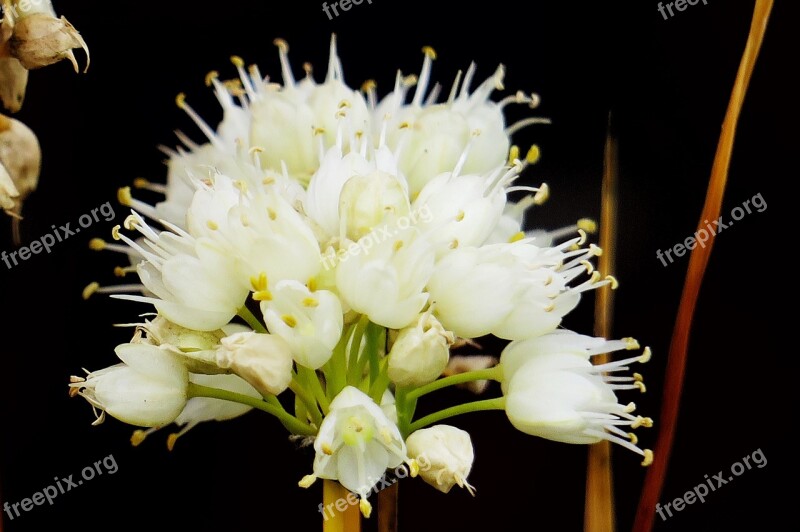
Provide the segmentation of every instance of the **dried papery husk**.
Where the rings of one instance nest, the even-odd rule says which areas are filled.
[[[14,218],[12,223],[15,243],[20,241],[19,226],[24,200],[36,189],[41,169],[41,149],[37,138],[32,130],[19,121],[0,114],[0,162],[11,183],[11,187],[7,187],[7,181],[0,175],[0,206],[10,215]]]
[[[80,71],[78,63],[72,50],[76,48],[83,48],[87,56],[87,63],[84,72],[88,69],[90,61],[88,46],[78,31],[69,23],[65,17],[56,18],[46,13],[35,13],[15,21],[13,34],[10,40],[10,50],[12,55],[18,59],[24,67],[30,70],[39,68],[53,64],[66,58],[71,61],[76,72]]]
[[[0,57],[0,100],[5,108],[10,112],[15,113],[20,110],[24,102],[29,74],[27,69],[15,57]]]

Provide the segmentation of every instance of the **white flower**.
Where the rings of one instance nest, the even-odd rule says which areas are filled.
[[[395,329],[401,329],[413,322],[428,300],[428,294],[423,291],[433,270],[434,262],[433,248],[412,229],[397,232],[384,240],[380,240],[366,253],[356,253],[340,258],[336,271],[336,285],[344,302],[355,311],[368,316],[373,323]],[[373,238],[369,235],[363,239]]]
[[[217,364],[223,368],[228,368],[245,380],[263,395],[278,395],[288,387],[292,378],[292,366],[293,362],[289,346],[283,339],[275,335],[250,332],[242,332],[223,338],[217,353]]]
[[[646,348],[641,356],[601,365],[592,365],[589,359],[592,355],[627,348],[637,348],[637,344],[631,340],[608,342],[563,331],[541,338],[511,343],[500,357],[507,383],[503,385],[506,392],[506,413],[512,424],[519,430],[528,434],[566,443],[588,444],[606,440],[619,444],[643,456],[643,466],[652,462],[652,452],[636,447],[637,437],[632,433],[625,433],[620,427],[652,426],[652,419],[631,415],[635,408],[634,404],[623,405],[618,402],[614,389],[644,389],[640,375],[635,374],[631,377],[613,377],[605,374],[629,369],[627,365],[633,362],[646,362],[650,357],[650,351]]]
[[[242,74],[242,78],[247,85],[252,115],[250,144],[264,149],[259,155],[262,167],[279,172],[285,167],[294,179],[306,184],[319,165],[319,144],[320,140],[326,148],[332,146],[336,139],[339,127],[346,126],[348,132],[369,132],[369,114],[364,97],[344,84],[341,64],[336,52],[335,37],[331,42],[330,58],[327,76],[324,84],[317,85],[309,75],[302,83],[295,83],[288,60],[288,46],[283,40],[276,40],[283,68],[283,85],[269,84]]]
[[[396,157],[384,144],[374,149],[369,142],[369,138],[364,138],[359,145],[353,145],[349,151],[345,150],[341,140],[326,152],[319,169],[311,178],[304,201],[303,210],[320,230],[320,242],[324,243],[346,236],[354,240],[359,239],[390,215],[399,216],[405,215],[409,211],[408,187],[398,168]]]
[[[402,329],[399,333],[390,351],[389,357],[388,374],[391,380],[398,386],[421,386],[434,381],[440,376],[447,366],[449,358],[449,349],[455,340],[454,335],[443,328],[441,324],[430,312],[421,315],[415,325]]]
[[[167,448],[172,451],[178,439],[200,423],[210,421],[224,421],[236,418],[250,411],[252,407],[240,403],[205,397],[194,397],[189,399],[180,415],[174,420],[175,424],[182,427],[180,431],[169,435],[167,439]],[[195,384],[236,393],[258,399],[262,398],[261,394],[247,382],[235,375],[210,375],[190,374],[189,381]],[[131,442],[134,446],[138,446],[150,435],[162,427],[154,427],[147,430],[138,430],[132,435]]]
[[[470,150],[463,167],[465,172],[483,174],[503,164],[508,154],[510,144],[502,111],[505,101],[500,104],[490,101],[489,97],[494,89],[502,89],[503,67],[499,67],[494,75],[469,94],[470,87],[476,70],[475,65],[471,64],[459,92],[460,72],[446,102],[437,105],[438,88],[427,95],[432,64],[437,54],[429,47],[424,47],[425,58],[413,99],[408,105],[404,104],[408,90],[417,80],[398,77],[394,91],[385,97],[376,108],[375,115],[379,117],[390,116],[387,144],[401,154],[401,168],[408,178],[412,199],[428,181],[443,172],[451,171],[465,152]],[[513,101],[531,101],[520,94]]]
[[[408,461],[405,444],[395,423],[389,420],[381,408],[366,395],[355,387],[347,386],[331,402],[330,411],[324,420],[314,443],[316,453],[314,463],[314,474],[304,478],[299,485],[307,487],[317,478],[337,480],[346,488],[362,497],[360,506],[363,514],[368,518],[372,508],[366,496],[388,468],[394,468]],[[417,468],[412,465],[412,474],[416,474]]]
[[[321,269],[319,247],[315,236],[307,221],[274,186],[261,184],[250,186],[243,182],[235,182],[221,174],[215,176],[211,184],[196,193],[187,216],[190,234],[195,237],[206,237],[213,240],[235,257],[241,273],[247,279],[265,274],[270,282],[286,279],[292,279],[306,282]]]
[[[237,259],[220,245],[207,238],[196,239],[174,226],[168,226],[173,230],[157,233],[150,228],[138,214],[134,213],[125,220],[125,228],[138,230],[144,237],[144,246],[119,233],[119,226],[114,229],[115,238],[123,240],[146,260],[138,264],[137,271],[144,286],[155,297],[127,295],[111,296],[117,298],[153,304],[160,313],[170,321],[187,328],[202,331],[216,330],[228,323],[243,305],[250,290]]]
[[[328,361],[341,336],[343,328],[343,311],[338,298],[334,293],[324,290],[311,291],[307,286],[295,281],[279,281],[269,293],[262,296],[261,309],[268,329],[272,333],[284,339],[290,346],[293,358],[298,364],[313,369],[318,369]]]
[[[121,344],[114,350],[123,363],[89,374],[85,379],[73,377],[71,385],[73,395],[80,395],[101,412],[94,424],[102,423],[106,413],[126,423],[147,427],[159,427],[173,422],[184,408],[188,399],[189,374],[185,367],[169,352],[158,347],[145,344]]]
[[[420,475],[424,481],[443,493],[448,493],[454,485],[467,489],[474,496],[474,488],[466,480],[470,472],[474,459],[474,452],[470,436],[467,432],[449,425],[436,425],[431,427],[415,431],[407,439],[406,443],[408,448],[409,456],[421,463],[425,461],[430,466],[420,470]]]
[[[197,331],[180,326],[171,322],[162,316],[157,316],[151,321],[146,320],[144,324],[137,326],[137,331],[131,343],[143,343],[158,346],[173,353],[180,362],[192,373],[212,375],[226,373],[225,369],[219,367],[216,362],[216,350],[221,339],[227,335],[222,330],[210,331]]]
[[[609,276],[604,281],[587,260],[601,252],[596,246],[570,251],[562,251],[585,240],[583,235],[554,248],[539,248],[524,240],[508,244],[493,244],[480,247],[457,248],[439,260],[428,284],[432,302],[436,305],[435,314],[446,328],[462,338],[473,338],[489,334],[512,340],[535,337],[556,329],[562,318],[576,306],[582,292],[609,284],[616,287],[616,280]],[[590,279],[579,285],[571,287],[568,283],[581,274],[591,272]]]

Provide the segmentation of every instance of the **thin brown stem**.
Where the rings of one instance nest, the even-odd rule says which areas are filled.
[[[668,357],[660,418],[660,429],[655,448],[654,460],[647,473],[633,528],[634,532],[651,532],[653,525],[656,505],[661,495],[674,439],[684,378],[692,323],[700,290],[715,238],[713,236],[705,247],[696,247],[692,250]],[[734,85],[712,169],[705,202],[698,226],[704,227],[703,220],[719,218],[729,171],[738,121],[752,73],[764,38],[773,0],[757,0],[749,35]]]
[[[584,528],[585,532],[613,532],[615,527],[614,500],[610,442],[603,441],[589,447],[586,486]],[[605,273],[613,273],[615,266],[615,261],[617,214],[618,150],[616,137],[613,131],[611,113],[609,119],[605,149],[604,173],[601,190],[601,211],[599,243],[604,253],[598,258],[598,269]],[[613,312],[613,291],[607,288],[596,291],[594,335],[609,338],[612,332]],[[595,357],[597,365],[609,362],[608,353]]]

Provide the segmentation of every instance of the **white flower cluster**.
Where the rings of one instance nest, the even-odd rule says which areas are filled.
[[[301,82],[293,77],[286,43],[278,40],[283,82],[275,84],[234,56],[240,78],[223,82],[213,71],[207,78],[225,112],[217,129],[208,126],[180,95],[177,101],[209,139],[201,145],[182,137],[185,146],[171,153],[167,186],[138,181],[138,187],[165,194],[165,200],[153,206],[134,198],[127,187],[120,192],[120,200],[134,211],[115,234],[126,246],[94,240],[93,248],[126,252],[133,266],[118,268],[118,274],[137,273],[142,285],[94,289],[155,307],[158,317],[139,326],[132,342],[116,348],[122,364],[72,380],[71,388],[104,414],[150,429],[133,434],[137,445],[150,432],[173,422],[186,427],[168,443],[200,421],[230,419],[254,407],[275,415],[292,434],[314,438],[314,473],[300,481],[306,487],[317,478],[334,479],[362,497],[361,510],[368,516],[371,480],[404,463],[417,474],[416,456],[433,457],[436,466],[421,477],[444,493],[454,485],[465,487],[474,456],[469,435],[448,425],[432,425],[450,416],[478,410],[503,409],[514,426],[526,433],[568,443],[616,442],[652,460],[652,452],[636,447],[636,437],[621,428],[652,424],[616,399],[615,389],[644,389],[640,376],[608,376],[649,355],[595,367],[589,360],[595,354],[639,347],[634,340],[607,341],[559,329],[562,318],[577,306],[583,292],[617,282],[599,274],[589,261],[602,252],[594,245],[585,246],[590,220],[553,234],[522,232],[523,212],[546,199],[548,188],[515,185],[520,173],[539,156],[535,146],[522,161],[509,136],[519,128],[545,120],[532,117],[507,128],[502,109],[511,102],[536,106],[539,97],[518,93],[495,103],[489,96],[502,87],[503,67],[473,90],[474,65],[457,78],[446,100],[439,102],[440,85],[429,88],[434,51],[427,47],[420,76],[398,76],[393,91],[379,101],[373,81],[357,92],[346,85],[333,40],[326,81],[317,84],[308,66]],[[415,420],[417,399],[440,388],[490,379],[502,382],[503,397],[468,403]],[[497,367],[447,373],[452,350],[487,334],[511,341]],[[355,246],[365,251],[328,265],[323,259]],[[289,388],[295,397],[288,411],[277,396]],[[420,211],[429,214],[412,224],[396,222]],[[527,192],[517,204],[508,200],[509,192]],[[380,226],[383,238],[373,239],[371,233]],[[574,235],[558,245],[553,238]]]

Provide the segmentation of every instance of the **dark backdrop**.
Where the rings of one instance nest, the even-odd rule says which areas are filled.
[[[516,138],[522,146],[538,142],[544,156],[526,179],[552,185],[552,200],[535,212],[535,224],[554,228],[600,212],[598,202],[607,114],[612,108],[618,125],[622,171],[615,336],[635,336],[654,349],[654,359],[644,370],[650,393],[635,398],[643,413],[656,417],[656,428],[639,431],[644,447],[655,444],[663,367],[688,258],[664,268],[655,250],[669,248],[694,232],[728,98],[749,27],[754,2],[709,0],[664,21],[652,0],[605,2],[481,2],[442,6],[426,1],[372,0],[328,21],[319,2],[152,2],[72,0],[55,6],[82,32],[92,49],[92,67],[87,75],[73,76],[67,63],[33,73],[25,107],[19,115],[39,134],[45,157],[40,187],[25,205],[24,239],[26,243],[116,197],[116,189],[140,175],[159,180],[166,174],[157,144],[174,144],[173,129],[197,132],[173,102],[177,92],[186,91],[192,104],[213,123],[220,118],[215,99],[202,83],[207,70],[234,74],[227,57],[236,53],[277,77],[279,66],[272,39],[287,38],[297,74],[303,61],[312,61],[323,74],[331,31],[338,33],[347,81],[353,86],[374,77],[383,95],[393,84],[395,70],[418,72],[422,45],[432,45],[439,54],[433,77],[449,85],[457,69],[477,60],[481,79],[491,74],[499,61],[507,66],[506,88],[538,92],[542,97],[541,114],[553,118],[553,126],[529,128]],[[67,378],[82,367],[97,369],[114,363],[113,347],[130,336],[110,324],[132,321],[145,307],[98,297],[84,303],[80,291],[89,281],[116,282],[111,272],[119,258],[87,250],[90,237],[105,236],[125,215],[115,202],[117,220],[101,223],[13,269],[0,268],[3,317],[0,369],[0,496],[12,504],[112,453],[120,471],[98,478],[12,521],[3,515],[5,530],[108,530],[150,527],[216,531],[318,530],[321,489],[300,490],[295,482],[312,467],[309,450],[296,451],[277,422],[255,413],[225,424],[203,424],[180,441],[174,453],[166,452],[163,432],[134,450],[128,443],[130,428],[112,420],[97,428],[85,401],[67,398]],[[791,520],[797,467],[789,452],[796,402],[789,378],[796,355],[792,329],[782,330],[783,303],[793,303],[792,224],[778,234],[777,219],[797,172],[787,150],[796,144],[796,17],[788,0],[778,0],[742,116],[723,214],[760,192],[769,209],[746,217],[718,237],[695,323],[676,447],[662,502],[672,500],[760,447],[769,465],[749,472],[662,524],[657,530],[719,530],[788,524]],[[473,435],[477,459],[470,480],[478,490],[474,499],[458,488],[446,497],[418,480],[401,483],[401,525],[404,530],[580,530],[582,521],[586,447],[550,443],[516,432],[501,414],[476,414],[455,421]],[[630,529],[644,474],[636,455],[615,448],[615,472],[619,530]],[[591,297],[565,323],[582,332],[591,332]],[[1,221],[0,248],[12,250],[7,221]],[[464,397],[442,394],[441,403]]]

